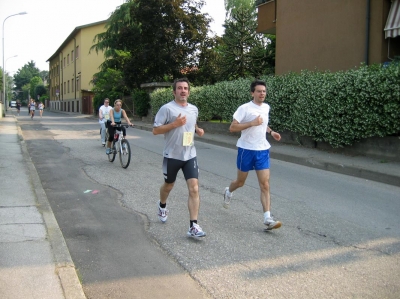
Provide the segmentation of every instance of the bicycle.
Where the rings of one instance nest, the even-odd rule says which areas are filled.
[[[128,129],[129,125],[125,125],[117,124],[113,127],[115,128],[114,133],[114,138],[112,142],[112,145],[110,154],[108,154],[108,158],[110,162],[113,162],[118,151],[119,155],[120,161],[122,167],[126,169],[129,166],[131,158],[131,152],[130,145],[127,139],[123,138],[123,134],[122,130],[117,130],[117,128],[121,128],[124,127]],[[108,129],[106,135],[108,136]]]

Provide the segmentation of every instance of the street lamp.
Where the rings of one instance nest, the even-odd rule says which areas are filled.
[[[6,80],[6,73],[7,75],[6,68],[6,64],[9,59],[17,57],[19,55],[15,55],[10,57],[5,60],[5,64],[3,70],[3,81],[5,82]],[[7,92],[6,91],[6,84],[4,84],[3,88],[4,92],[4,104],[6,105]]]
[[[28,14],[25,12],[21,12],[16,14],[10,15],[4,19],[2,29],[2,59],[3,65],[2,63],[3,69],[3,74],[4,72],[3,79],[3,94],[4,108],[6,112],[7,110],[7,103],[5,97],[5,71],[4,50],[4,25],[6,20],[11,17],[14,16]]]

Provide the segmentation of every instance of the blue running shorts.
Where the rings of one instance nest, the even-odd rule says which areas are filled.
[[[269,150],[249,150],[241,148],[238,148],[237,163],[237,167],[240,171],[245,172],[252,170],[262,170],[270,168],[270,163]]]

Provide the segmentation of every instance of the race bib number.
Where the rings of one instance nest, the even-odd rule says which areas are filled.
[[[192,146],[193,144],[193,140],[194,136],[193,132],[184,132],[183,141],[183,146]]]

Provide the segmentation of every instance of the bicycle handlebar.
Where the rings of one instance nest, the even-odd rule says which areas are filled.
[[[125,127],[126,128],[130,127],[134,127],[134,125],[130,126],[130,125],[116,124],[112,127],[116,128]],[[110,125],[112,126],[111,123]]]

